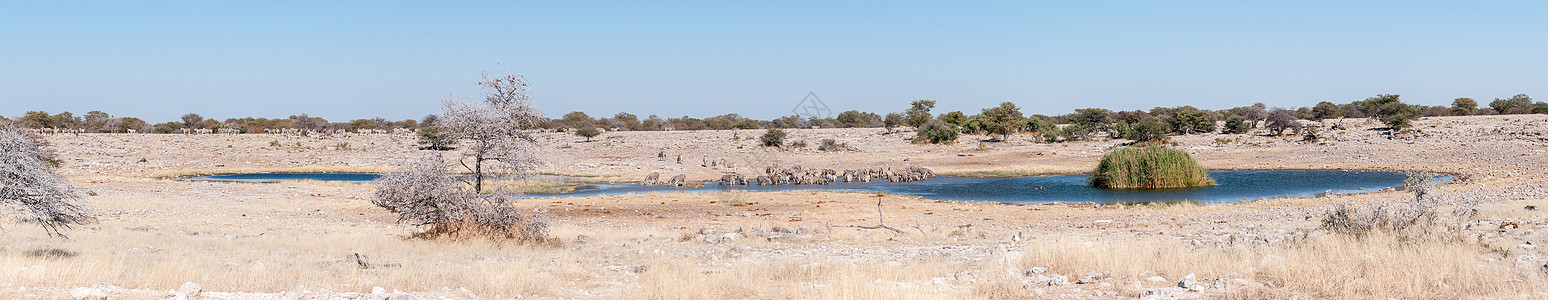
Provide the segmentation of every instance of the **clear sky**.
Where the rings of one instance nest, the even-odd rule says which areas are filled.
[[[1486,100],[1524,93],[1548,98],[1548,6],[1539,1],[1017,1],[995,3],[727,1],[685,2],[337,1],[11,1],[0,2],[0,115],[15,117],[29,110],[86,112],[94,109],[160,123],[189,112],[220,119],[239,116],[282,117],[305,112],[337,122],[378,116],[398,120],[439,112],[441,97],[476,94],[480,71],[508,71],[528,77],[540,108],[553,117],[578,109],[599,117],[625,111],[641,115],[704,117],[732,112],[762,120],[788,114],[809,91],[817,94],[834,110],[902,111],[912,99],[937,99],[939,111],[963,110],[971,113],[1004,101],[1016,102],[1028,114],[1062,114],[1083,106],[1129,110],[1182,105],[1218,109],[1263,102],[1271,106],[1308,106],[1322,100],[1346,102],[1384,93],[1401,94],[1405,102],[1438,105],[1460,96]]]

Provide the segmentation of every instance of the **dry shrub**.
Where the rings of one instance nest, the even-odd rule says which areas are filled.
[[[73,225],[86,223],[92,220],[87,211],[79,205],[84,198],[77,189],[51,169],[57,164],[56,157],[40,144],[41,139],[9,127],[0,127],[0,205],[7,206],[12,211],[19,213],[24,221],[39,224],[51,235],[60,236],[60,230],[69,228]]]
[[[458,240],[480,237],[501,240],[514,240],[524,243],[544,245],[557,245],[558,241],[548,236],[548,225],[537,215],[527,215],[512,207],[504,196],[474,193],[460,188],[454,176],[446,171],[446,161],[437,153],[431,153],[403,167],[401,171],[387,174],[378,179],[372,203],[400,214],[398,222],[429,227],[414,236],[422,238],[446,238]]]
[[[1437,237],[1448,237],[1455,238],[1455,229],[1459,224],[1448,223],[1440,217],[1433,199],[1428,195],[1435,184],[1435,175],[1427,172],[1409,173],[1405,181],[1404,190],[1413,192],[1414,199],[1400,203],[1377,203],[1364,210],[1343,204],[1336,204],[1321,220],[1321,228],[1333,233],[1353,236],[1357,238],[1379,231],[1410,239],[1425,239]],[[1454,209],[1453,214],[1459,222],[1465,222],[1476,214],[1474,199],[1462,199]]]

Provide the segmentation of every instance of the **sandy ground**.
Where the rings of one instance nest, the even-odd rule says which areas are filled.
[[[554,249],[469,242],[442,242],[405,239],[416,228],[395,223],[395,215],[369,204],[371,185],[306,182],[267,184],[193,182],[162,178],[203,172],[304,171],[384,171],[418,153],[412,136],[174,135],[114,134],[56,135],[47,137],[64,160],[61,172],[86,192],[99,222],[70,231],[68,239],[46,237],[34,224],[9,224],[0,253],[0,294],[24,298],[64,298],[99,293],[118,298],[164,298],[187,282],[199,283],[206,298],[339,298],[384,299],[389,297],[510,298],[1266,298],[1546,298],[1544,253],[1534,246],[1548,241],[1544,212],[1523,207],[1548,205],[1548,115],[1507,116],[1426,118],[1415,122],[1418,134],[1389,137],[1370,120],[1331,120],[1349,130],[1320,130],[1321,142],[1303,142],[1299,136],[1201,135],[1174,137],[1176,144],[1213,169],[1351,169],[1443,172],[1458,175],[1462,182],[1438,187],[1440,204],[1479,201],[1477,217],[1450,223],[1459,242],[1388,255],[1364,254],[1369,270],[1344,277],[1318,267],[1343,263],[1313,257],[1298,265],[1296,248],[1344,244],[1317,227],[1333,202],[1363,205],[1403,202],[1407,194],[1387,192],[1305,199],[1274,199],[1237,204],[1105,206],[1078,204],[1026,205],[946,202],[903,196],[824,192],[672,193],[524,200],[517,205],[546,217],[565,246]],[[952,146],[909,144],[913,132],[876,129],[792,130],[787,140],[807,140],[807,150],[757,147],[760,130],[671,132],[609,132],[591,141],[560,133],[543,133],[544,173],[593,177],[597,180],[636,182],[651,172],[712,181],[729,172],[756,173],[769,164],[836,169],[923,166],[945,173],[1014,175],[1082,172],[1120,141],[1039,144],[1017,135],[1003,142],[977,142],[985,137],[967,136]],[[1416,262],[1396,263],[1388,259],[1446,260],[1459,267],[1419,279],[1403,277]],[[820,152],[814,146],[825,137],[849,144],[850,151]],[[859,228],[876,224],[879,200],[887,223],[904,233]],[[374,261],[365,269],[346,256],[359,252]],[[1206,284],[1176,288],[1189,277]],[[1140,253],[1102,254],[1116,248]]]

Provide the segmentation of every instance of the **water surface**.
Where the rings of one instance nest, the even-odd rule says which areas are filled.
[[[929,199],[955,201],[988,201],[1014,203],[1089,202],[1104,204],[1114,203],[1194,201],[1204,203],[1232,202],[1273,198],[1313,197],[1328,192],[1344,194],[1377,191],[1382,189],[1401,186],[1407,174],[1402,172],[1293,170],[1254,170],[1250,171],[1210,171],[1209,175],[1217,182],[1217,186],[1184,189],[1146,190],[1104,189],[1091,187],[1087,182],[1088,175],[1065,175],[1014,177],[938,177],[916,182],[896,183],[879,181],[867,183],[836,183],[825,185],[781,185],[775,186],[706,184],[700,187],[675,187],[658,185],[591,183],[577,185],[575,192],[551,194],[526,194],[521,197],[545,198],[668,192],[777,191],[843,191],[913,195]],[[275,182],[285,180],[309,180],[355,182],[368,182],[379,178],[380,174],[344,173],[266,173],[200,176],[192,179],[246,182]],[[1437,181],[1449,182],[1451,177],[1442,175]],[[538,178],[563,182],[566,178]]]
[[[575,192],[560,194],[529,194],[525,197],[560,197],[627,194],[657,192],[778,191],[823,190],[914,195],[929,199],[956,201],[988,201],[1012,203],[1089,202],[1104,204],[1114,203],[1194,201],[1204,203],[1233,202],[1271,198],[1314,197],[1326,192],[1343,194],[1369,192],[1402,185],[1407,175],[1401,172],[1287,170],[1256,170],[1252,171],[1210,171],[1209,175],[1218,182],[1216,186],[1199,188],[1152,190],[1101,189],[1090,186],[1087,182],[1088,175],[1065,175],[1014,177],[938,177],[916,182],[900,183],[875,182],[869,183],[835,183],[827,185],[783,185],[779,186],[737,185],[724,186],[712,183],[693,188],[632,184],[583,184]],[[1449,177],[1442,176],[1439,181],[1450,181]]]

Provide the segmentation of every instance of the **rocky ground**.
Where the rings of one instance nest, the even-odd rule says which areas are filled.
[[[369,204],[371,185],[306,182],[255,184],[180,181],[167,177],[210,172],[307,171],[384,171],[418,152],[411,136],[175,135],[112,134],[48,136],[64,161],[61,172],[93,196],[88,199],[100,222],[71,231],[69,239],[46,237],[34,225],[11,224],[0,258],[0,294],[23,298],[149,298],[186,297],[216,299],[635,298],[1546,298],[1547,255],[1536,246],[1548,240],[1544,213],[1526,208],[1548,206],[1548,115],[1425,118],[1414,123],[1416,130],[1391,137],[1372,120],[1332,120],[1319,125],[1318,140],[1256,135],[1200,135],[1173,137],[1176,144],[1213,169],[1325,169],[1431,171],[1458,175],[1460,182],[1438,187],[1433,209],[1444,214],[1443,230],[1418,235],[1443,241],[1382,243],[1380,238],[1352,240],[1318,228],[1334,202],[1357,207],[1396,207],[1412,196],[1398,191],[1304,199],[1278,199],[1219,205],[1016,205],[935,201],[912,197],[829,192],[671,193],[523,200],[520,207],[545,216],[564,245],[556,249],[405,239],[416,228],[395,223],[395,215]],[[651,172],[712,181],[729,172],[752,174],[770,165],[841,168],[925,166],[944,173],[990,175],[1073,173],[1090,169],[1102,153],[1121,144],[1118,140],[1043,145],[1015,135],[1003,142],[980,142],[972,135],[953,145],[914,145],[907,140],[914,133],[869,129],[792,130],[787,140],[806,140],[810,149],[759,148],[759,130],[671,132],[609,132],[591,141],[560,133],[543,133],[544,173],[635,183]],[[848,144],[848,151],[820,152],[814,147],[824,137]],[[904,232],[861,228],[883,222]],[[1451,215],[1458,207],[1478,211],[1464,218]]]

